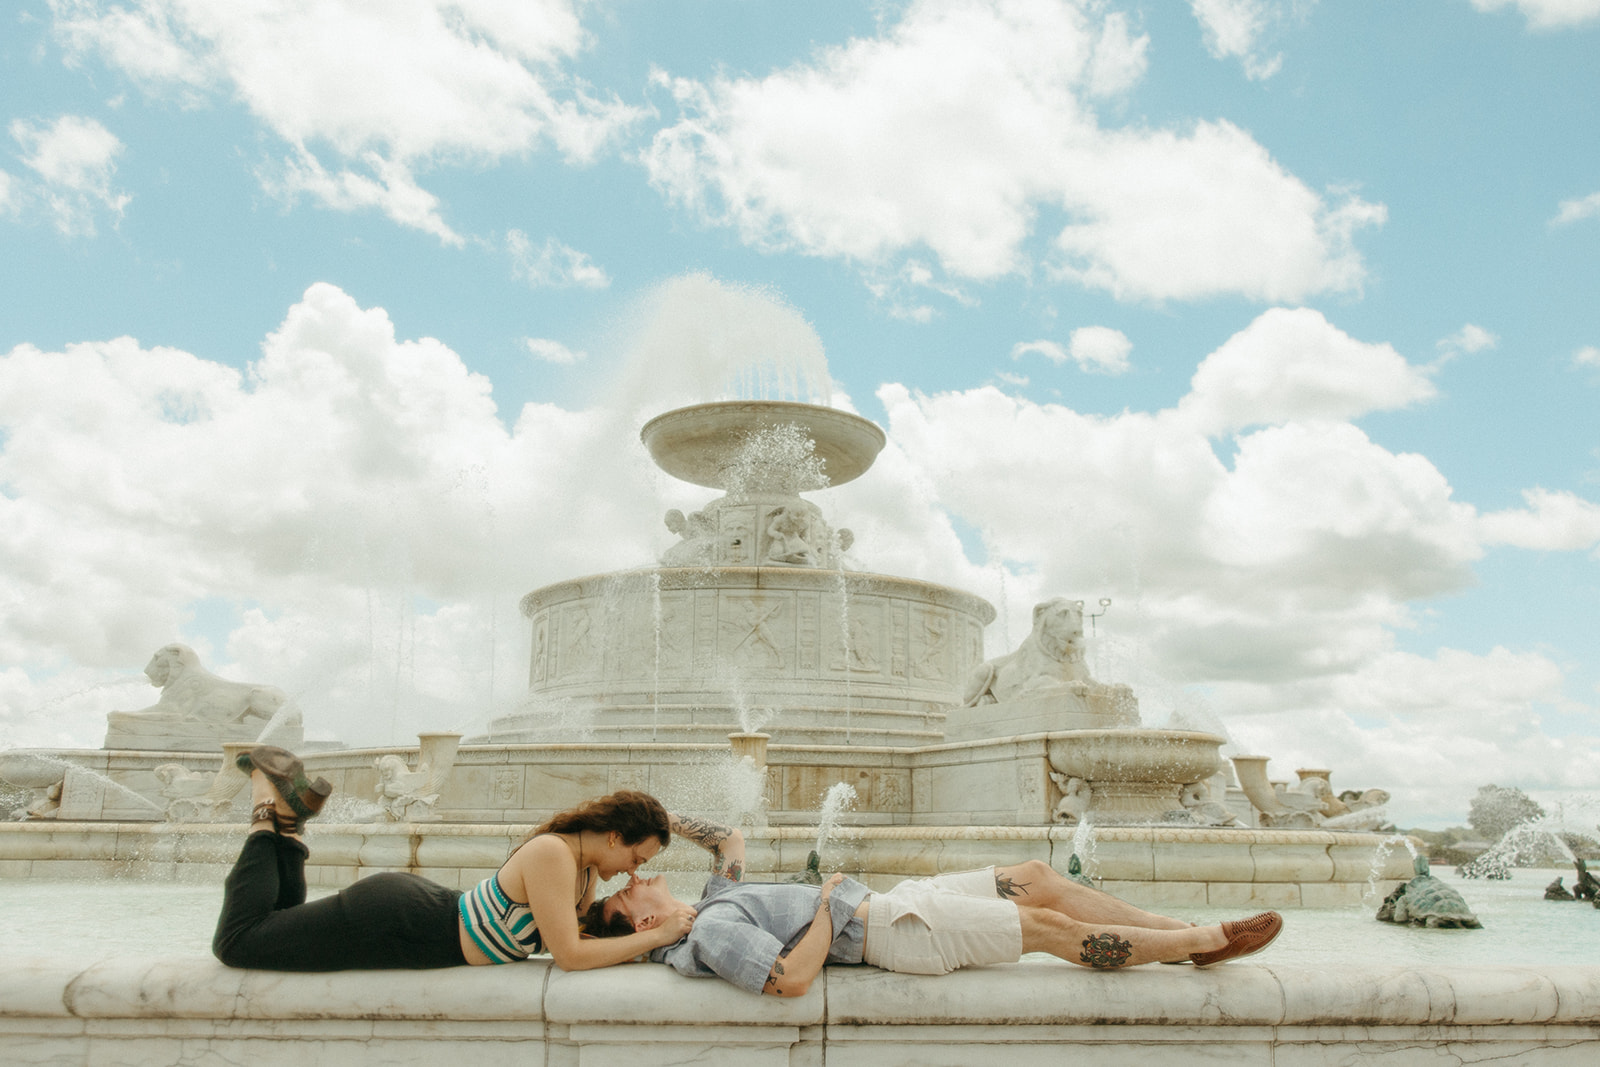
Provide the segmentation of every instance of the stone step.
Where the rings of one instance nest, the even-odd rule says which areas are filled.
[[[616,743],[693,743],[726,745],[729,734],[743,732],[737,722],[705,723],[642,722],[633,723],[596,722],[584,725],[566,723],[495,728],[484,739],[472,738],[465,743],[525,744],[586,741]],[[942,743],[943,733],[935,729],[890,729],[852,722],[850,726],[775,722],[763,725],[760,731],[769,735],[773,745],[855,745],[910,748]]]

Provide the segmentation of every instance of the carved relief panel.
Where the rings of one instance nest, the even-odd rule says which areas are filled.
[[[831,671],[858,674],[880,674],[885,670],[886,652],[890,637],[884,625],[887,605],[883,602],[857,597],[849,599],[847,608],[831,622],[834,635],[829,665]]]
[[[912,608],[909,646],[912,676],[920,681],[938,684],[951,683],[953,672],[950,660],[952,652],[952,621],[947,611]]]
[[[792,668],[794,660],[795,634],[794,598],[787,594],[729,594],[720,599],[718,649],[720,661],[738,671],[779,672]]]

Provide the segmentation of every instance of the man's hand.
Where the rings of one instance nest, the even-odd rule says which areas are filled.
[[[823,883],[821,891],[821,901],[824,906],[828,905],[830,900],[832,891],[844,880],[845,875],[841,872],[837,872]]]
[[[822,884],[818,908],[810,926],[805,935],[790,951],[774,962],[762,992],[784,997],[803,996],[824,965],[833,937],[831,913],[831,893],[846,877],[841,873],[835,873]]]

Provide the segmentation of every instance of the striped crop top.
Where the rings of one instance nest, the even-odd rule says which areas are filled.
[[[459,900],[459,912],[465,929],[472,940],[493,964],[517,962],[543,950],[542,939],[528,904],[511,900],[500,886],[497,872],[462,894]],[[584,870],[584,884],[586,893],[593,872]]]
[[[459,908],[464,927],[473,941],[494,964],[516,962],[542,950],[542,940],[528,904],[510,900],[499,886],[497,873],[485,879],[460,896]]]

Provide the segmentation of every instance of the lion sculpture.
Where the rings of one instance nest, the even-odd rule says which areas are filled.
[[[963,706],[969,707],[1006,701],[1038,691],[1075,683],[1092,683],[1084,658],[1083,601],[1057,597],[1040,603],[1034,607],[1032,631],[1014,652],[981,663],[969,675],[963,694]]]
[[[205,670],[193,648],[175,642],[156,651],[144,672],[152,684],[162,690],[157,703],[141,711],[109,712],[105,748],[177,751],[213,751],[224,741],[270,740],[286,747],[297,747],[303,740],[302,716],[282,690],[272,686],[230,681]],[[262,737],[270,725],[270,738]]]

